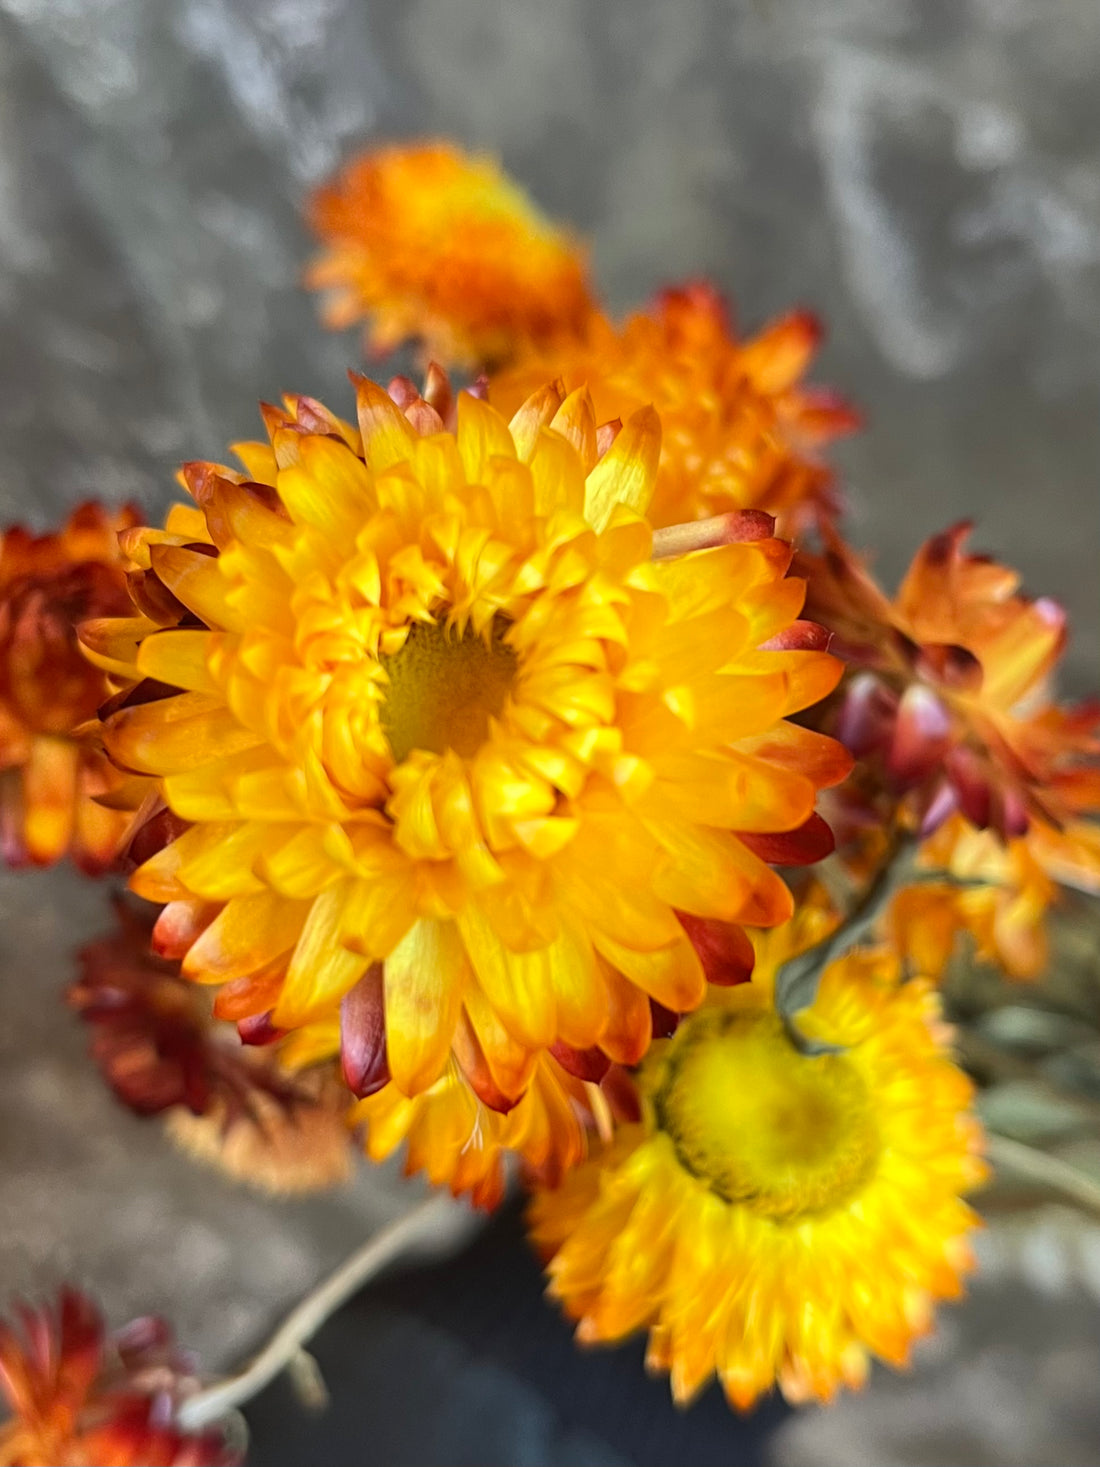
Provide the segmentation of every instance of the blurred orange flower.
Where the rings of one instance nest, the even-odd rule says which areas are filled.
[[[743,509],[760,509],[778,518],[781,533],[792,534],[837,509],[832,474],[815,452],[820,445],[857,427],[860,419],[836,394],[801,383],[822,334],[811,314],[799,310],[776,320],[755,338],[738,339],[725,301],[710,284],[698,282],[664,290],[647,310],[630,315],[620,328],[594,312],[583,335],[565,337],[490,378],[490,400],[508,414],[547,379],[560,377],[567,391],[587,384],[599,421],[624,419],[645,404],[653,403],[665,428],[657,484],[649,516],[656,527]]]
[[[96,875],[114,862],[127,817],[94,802],[122,782],[100,752],[73,739],[73,730],[92,715],[110,692],[105,677],[81,655],[74,627],[86,617],[124,614],[131,607],[117,533],[141,522],[139,512],[129,507],[113,513],[90,501],[78,507],[60,531],[35,537],[20,527],[8,528],[0,542],[0,829],[4,859],[11,866],[51,864],[68,852],[81,869]]]
[[[971,935],[979,958],[998,966],[1010,977],[1019,980],[1039,978],[1047,963],[1046,912],[1058,900],[1058,883],[1076,885],[1100,895],[1100,825],[1075,822],[1062,831],[1034,819],[1025,834],[1002,841],[993,830],[978,830],[957,813],[921,843],[918,865],[928,873],[926,879],[902,889],[893,900],[887,920],[887,934],[897,950],[916,971],[937,978],[943,973],[962,933]],[[945,880],[935,880],[935,871],[943,871]]]
[[[216,1428],[191,1435],[173,1425],[174,1411],[186,1390],[196,1387],[184,1357],[177,1352],[169,1326],[154,1318],[141,1318],[108,1337],[98,1310],[84,1294],[63,1287],[55,1306],[35,1309],[17,1305],[18,1324],[0,1321],[0,1387],[11,1409],[13,1419],[0,1426],[0,1467],[233,1467],[242,1460]]]
[[[830,728],[866,766],[878,772],[888,799],[913,790],[918,819],[927,832],[957,808],[978,828],[992,827],[1005,839],[1023,835],[1033,818],[1059,830],[1079,815],[1100,810],[1100,704],[1063,708],[1049,701],[1048,680],[1066,642],[1065,614],[1055,601],[1022,596],[1017,572],[964,550],[970,526],[964,522],[930,539],[919,551],[892,602],[879,588],[855,554],[831,531],[824,556],[801,555],[797,568],[809,581],[808,610],[835,633],[832,648],[857,671],[845,684]],[[858,773],[849,791],[853,797],[867,787],[866,771]]]
[[[118,1100],[139,1115],[167,1115],[170,1134],[192,1154],[243,1180],[274,1192],[293,1193],[331,1187],[350,1176],[352,1156],[347,1096],[330,1069],[294,1076],[281,1069],[275,1051],[244,1044],[235,1026],[212,1018],[207,992],[179,976],[179,965],[150,953],[154,912],[119,902],[116,931],[85,946],[79,953],[81,976],[67,991],[68,1002],[92,1028],[91,1053]],[[268,1041],[276,1034],[244,1026],[247,1037]]]
[[[491,157],[467,154],[446,141],[371,149],[353,160],[335,181],[316,191],[309,205],[310,221],[326,247],[307,275],[308,285],[331,292],[325,315],[327,325],[340,329],[366,316],[369,349],[382,355],[410,337],[422,342],[426,353],[449,365],[485,366],[509,359],[518,351],[579,330],[592,307],[584,255],[579,244],[544,217]]]

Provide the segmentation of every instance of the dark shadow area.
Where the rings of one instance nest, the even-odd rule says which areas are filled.
[[[285,1377],[276,1382],[246,1411],[253,1434],[250,1460],[258,1467],[294,1467],[315,1462],[337,1467],[613,1467],[755,1467],[764,1461],[765,1443],[787,1410],[775,1399],[744,1419],[731,1414],[719,1390],[712,1386],[689,1411],[676,1410],[665,1378],[646,1377],[641,1339],[614,1350],[581,1350],[574,1344],[570,1325],[543,1299],[543,1277],[524,1233],[518,1207],[502,1211],[461,1257],[390,1278],[365,1291],[327,1325],[313,1348],[332,1398],[323,1416],[311,1415],[297,1402]]]

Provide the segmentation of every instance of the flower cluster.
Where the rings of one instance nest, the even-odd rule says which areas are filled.
[[[851,668],[839,694],[815,721],[840,738],[859,761],[854,775],[836,801],[835,822],[844,848],[858,861],[875,849],[888,828],[909,830],[920,842],[921,882],[898,893],[888,929],[900,951],[926,973],[941,974],[961,932],[974,936],[980,953],[1015,977],[1035,977],[1046,963],[1042,918],[1062,883],[1100,892],[1100,828],[1092,818],[1100,812],[1100,701],[1062,707],[1053,700],[1050,678],[1067,640],[1065,612],[1054,600],[1024,596],[1016,572],[965,549],[971,526],[962,523],[932,538],[919,550],[893,601],[882,592],[854,552],[831,530],[821,555],[800,555],[813,612],[834,632],[833,648]]]
[[[328,293],[327,323],[337,328],[367,317],[367,347],[381,356],[409,336],[420,338],[433,356],[467,365],[496,362],[512,355],[519,343],[536,349],[552,338],[580,331],[593,307],[584,256],[577,243],[543,216],[489,156],[468,157],[447,142],[375,150],[354,160],[337,181],[317,191],[310,203],[310,221],[326,247],[309,272],[309,284]]]
[[[589,1342],[649,1330],[649,1360],[685,1402],[715,1373],[738,1409],[775,1385],[796,1402],[862,1383],[873,1356],[899,1365],[970,1268],[968,1192],[985,1174],[971,1081],[955,1061],[936,986],[963,940],[1014,979],[1043,970],[1043,916],[1065,884],[1100,891],[1100,707],[1058,705],[1051,680],[1067,634],[1059,606],[1023,595],[1015,572],[967,551],[965,525],[931,538],[891,599],[841,536],[841,504],[822,447],[858,422],[848,405],[803,381],[820,333],[805,311],[743,336],[713,286],[681,284],[618,323],[595,300],[581,249],[487,160],[431,143],[364,154],[311,202],[324,250],[309,279],[334,293],[332,325],[364,319],[373,351],[414,339],[430,356],[423,382],[354,380],[353,418],[300,394],[263,408],[264,437],[232,446],[236,464],[190,462],[163,527],[83,508],[59,537],[7,537],[0,565],[0,711],[12,729],[4,809],[16,853],[103,865],[124,848],[133,892],[154,906],[85,952],[70,1000],[93,1029],[93,1054],[118,1097],[142,1114],[163,1113],[191,1151],[288,1190],[344,1176],[350,1126],[376,1161],[404,1147],[406,1167],[488,1209],[502,1198],[513,1156],[534,1193],[529,1221],[556,1296]],[[47,1392],[41,1420],[73,1433],[85,1397],[61,1421]]]

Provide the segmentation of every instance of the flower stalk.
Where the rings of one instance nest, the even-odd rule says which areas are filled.
[[[436,1195],[387,1227],[360,1246],[294,1308],[264,1346],[243,1369],[203,1389],[184,1402],[177,1415],[180,1426],[194,1431],[223,1417],[255,1396],[285,1369],[297,1368],[307,1342],[361,1287],[396,1260],[414,1252],[429,1253],[446,1248],[463,1236],[473,1215],[444,1195]],[[320,1383],[319,1370],[312,1375],[315,1389]]]

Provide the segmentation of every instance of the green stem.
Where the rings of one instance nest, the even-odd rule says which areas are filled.
[[[780,968],[775,980],[775,1005],[792,1041],[804,1054],[834,1052],[838,1046],[807,1038],[794,1023],[794,1016],[813,1005],[825,968],[859,944],[874,925],[899,887],[912,880],[912,869],[918,844],[916,838],[908,834],[896,834],[891,842],[887,855],[859,900],[837,929],[819,944],[791,959]]]

